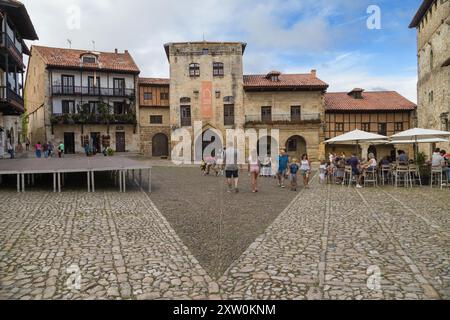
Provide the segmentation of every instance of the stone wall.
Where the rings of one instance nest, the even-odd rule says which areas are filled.
[[[431,6],[432,10],[427,13],[424,17],[418,28],[418,65],[419,71],[418,94],[418,118],[420,127],[441,130],[449,130],[450,128],[443,127],[440,118],[441,114],[450,112],[450,66],[442,67],[443,63],[450,58],[450,1],[437,1]],[[422,150],[429,154],[431,149],[428,145],[421,145]],[[448,142],[438,145],[442,148],[449,148]],[[431,63],[431,52],[433,52],[433,63]]]
[[[140,134],[140,153],[146,156],[152,157],[153,137],[157,134],[163,133],[167,136],[168,140],[169,158],[171,151],[171,142],[170,144],[171,136],[171,132],[170,127],[166,126],[147,126],[145,127],[141,127]]]

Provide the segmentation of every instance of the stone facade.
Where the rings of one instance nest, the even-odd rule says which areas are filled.
[[[248,90],[244,89],[243,58],[246,44],[239,42],[224,43],[216,42],[196,42],[194,43],[172,43],[165,45],[166,52],[170,65],[170,126],[172,130],[183,127],[190,132],[193,142],[198,141],[198,132],[194,132],[194,123],[201,120],[203,131],[210,129],[221,134],[225,138],[227,129],[267,129],[270,135],[270,130],[275,129],[280,130],[280,148],[286,147],[290,138],[295,137],[301,145],[293,151],[290,155],[300,157],[302,152],[309,154],[312,160],[317,160],[324,156],[323,133],[324,107],[324,88],[310,90],[302,89],[298,86],[285,91],[274,87],[269,87],[262,90]],[[291,106],[301,106],[302,115],[313,116],[304,121],[291,121]],[[274,121],[259,121],[263,106],[270,106]],[[181,109],[188,107],[190,117],[182,119]],[[221,72],[215,69],[216,63],[222,66]],[[278,121],[278,116],[282,116],[286,121]],[[316,78],[315,72],[306,76]]]
[[[449,120],[450,104],[450,1],[434,0],[436,1],[425,1],[413,21],[410,27],[414,27],[417,29],[418,39],[418,120],[420,127],[441,130],[450,130]],[[448,149],[450,144],[442,142],[439,147]],[[423,144],[424,151],[429,152],[429,147]]]

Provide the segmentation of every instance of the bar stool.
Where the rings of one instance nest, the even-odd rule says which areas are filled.
[[[399,185],[399,182],[403,182],[405,187],[408,187],[409,183],[409,172],[408,165],[399,165],[396,167],[395,174],[395,185],[396,189]]]
[[[343,181],[342,186],[345,186],[343,185],[348,184],[349,188],[351,186],[353,178],[353,172],[351,166],[346,166],[345,168]]]
[[[364,182],[364,186],[365,188],[368,183],[373,183],[374,187],[377,187],[378,185],[378,173],[377,168],[373,167],[374,168],[368,168],[365,173]]]
[[[381,177],[381,181],[383,186],[385,185],[386,181],[391,182],[392,182],[392,175],[391,166],[389,165],[382,165],[380,173]]]
[[[414,164],[410,164],[408,168],[410,181],[412,187],[418,182],[419,185],[422,186],[420,171],[418,166]]]
[[[443,168],[441,167],[432,167],[431,170],[431,188],[433,188],[436,179],[440,187],[440,189],[443,189],[444,173]]]

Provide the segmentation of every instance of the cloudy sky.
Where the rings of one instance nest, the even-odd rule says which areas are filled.
[[[417,63],[416,58],[416,32],[407,28],[409,23],[420,5],[421,0],[256,0],[66,0],[22,0],[26,6],[40,38],[35,44],[63,47],[68,47],[67,39],[71,39],[73,49],[93,49],[93,39],[97,51],[130,50],[141,70],[141,76],[152,77],[168,77],[169,68],[162,44],[169,42],[207,40],[216,41],[241,41],[249,43],[244,58],[244,73],[264,73],[274,69],[287,73],[292,72],[305,73],[317,68],[319,77],[330,84],[330,91],[347,91],[355,87],[361,87],[367,90],[395,90],[416,102]],[[367,13],[370,4],[380,7],[381,29],[370,29],[366,25],[372,13]]]

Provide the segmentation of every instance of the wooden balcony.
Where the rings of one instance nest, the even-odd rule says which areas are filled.
[[[22,97],[8,87],[4,86],[0,86],[0,111],[4,114],[20,114],[24,112],[24,101]]]
[[[1,32],[0,41],[0,48],[1,48],[5,49],[14,60],[21,68],[25,67],[23,60],[23,52],[20,51],[16,46],[13,41],[9,36],[7,33]]]

